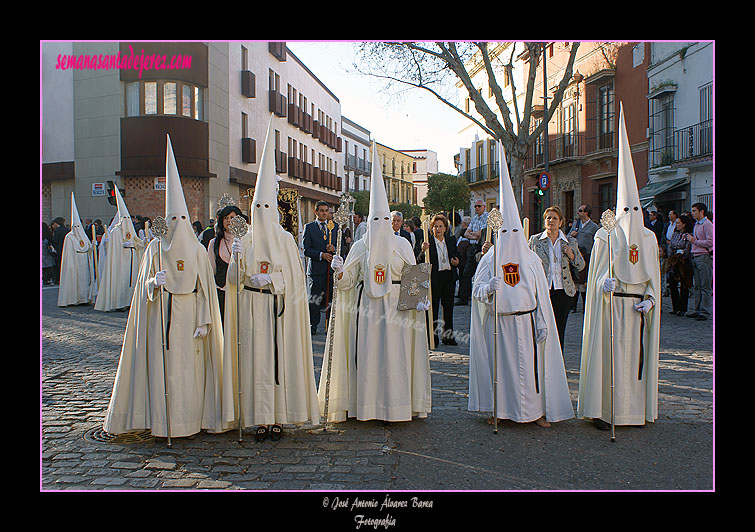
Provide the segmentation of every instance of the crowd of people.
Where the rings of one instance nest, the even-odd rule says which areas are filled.
[[[115,434],[146,428],[168,440],[205,430],[212,433],[253,427],[256,441],[281,438],[284,425],[310,423],[356,420],[410,421],[431,413],[429,345],[458,345],[453,306],[469,304],[469,411],[492,412],[491,425],[503,419],[543,426],[574,417],[563,360],[565,325],[581,296],[584,316],[577,415],[604,431],[617,425],[639,425],[656,420],[660,308],[664,288],[671,295],[673,314],[708,319],[711,309],[713,237],[709,211],[703,203],[694,203],[689,214],[672,212],[665,227],[658,214],[643,216],[631,163],[622,112],[615,228],[599,226],[592,218],[591,205],[580,205],[577,219],[568,222],[557,205],[543,211],[543,232],[525,235],[503,156],[500,170],[497,209],[494,217],[481,199],[474,203],[475,216],[462,216],[456,228],[444,212],[434,215],[427,226],[390,210],[381,175],[373,175],[369,212],[353,214],[353,228],[340,231],[328,202],[315,204],[315,220],[304,226],[301,245],[279,224],[272,117],[248,217],[232,202],[219,208],[208,227],[190,220],[170,142],[167,146],[165,227],[155,239],[149,219],[132,218],[118,193],[118,212],[107,228],[98,220],[81,224],[72,194],[70,229],[60,217],[43,229],[43,282],[72,279],[83,296],[59,301],[59,306],[96,300],[95,310],[130,310],[104,429]],[[400,304],[404,272],[420,263],[430,264],[429,285],[431,296],[406,307]],[[312,337],[318,334],[323,316],[327,333],[320,382],[314,380]],[[611,409],[607,403],[607,352],[616,369],[616,402],[611,379]],[[99,255],[98,288],[86,290],[85,280],[94,281],[93,259]],[[242,237],[234,233],[237,216],[249,224]],[[75,262],[65,262],[71,248],[75,248]],[[695,288],[694,306],[688,305],[690,288]],[[56,270],[55,255],[64,256]]]

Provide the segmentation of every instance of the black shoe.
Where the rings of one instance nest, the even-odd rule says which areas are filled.
[[[609,430],[611,426],[610,424],[606,422],[599,418],[595,418],[592,420],[592,424],[598,429],[604,431]]]
[[[255,441],[257,442],[261,442],[265,440],[269,435],[270,437],[270,432],[266,426],[261,426],[259,427],[258,427],[255,433]]]
[[[697,318],[697,317],[699,314],[698,313],[694,311],[691,311],[687,313],[686,312],[685,316],[691,318]]]
[[[699,314],[695,317],[696,321],[703,321],[707,320],[707,318],[706,316],[702,314]]]
[[[271,427],[270,432],[270,437],[272,441],[277,441],[281,439],[283,434],[283,431],[281,425],[276,424]]]

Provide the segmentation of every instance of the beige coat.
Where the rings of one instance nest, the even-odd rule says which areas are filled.
[[[576,289],[570,266],[573,265],[580,272],[585,266],[585,261],[579,250],[577,240],[573,237],[565,235],[569,243],[569,246],[573,251],[575,255],[574,261],[570,261],[566,255],[562,255],[568,260],[561,260],[562,276],[562,282],[565,293],[571,297],[575,295]],[[549,242],[544,239],[540,239],[541,233],[530,236],[528,245],[541,259],[547,280],[549,277],[549,268],[550,264],[549,247]]]

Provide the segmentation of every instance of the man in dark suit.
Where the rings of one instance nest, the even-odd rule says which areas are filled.
[[[418,258],[418,262],[425,262],[424,252],[429,252],[429,258],[432,265],[431,279],[432,300],[436,346],[438,342],[437,333],[439,321],[439,307],[443,306],[443,344],[452,345],[458,345],[453,335],[453,315],[455,282],[458,278],[457,268],[459,264],[459,257],[455,237],[447,233],[448,229],[448,219],[440,213],[434,217],[430,228],[432,233],[428,235],[429,243],[420,244],[421,253]]]
[[[398,211],[392,211],[391,213],[393,230],[395,235],[401,236],[407,239],[412,244],[411,234],[403,228],[403,220],[404,218],[402,213]]]
[[[326,201],[318,201],[315,207],[316,220],[305,225],[303,240],[304,253],[310,260],[307,274],[310,279],[310,296],[309,305],[311,334],[317,334],[317,328],[321,318],[320,314],[322,309],[326,309],[326,322],[329,314],[328,308],[332,297],[332,277],[333,273],[330,267],[335,251],[335,245],[334,241],[337,237],[337,223],[330,231],[327,226],[330,206]]]

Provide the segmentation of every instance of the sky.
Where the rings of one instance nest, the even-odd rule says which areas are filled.
[[[307,67],[320,80],[337,96],[340,102],[342,115],[370,131],[372,139],[395,150],[428,149],[437,153],[439,172],[457,175],[452,159],[459,151],[459,131],[464,124],[464,118],[425,90],[413,88],[404,91],[399,95],[382,93],[384,81],[353,73],[354,42],[286,42],[287,46]]]

